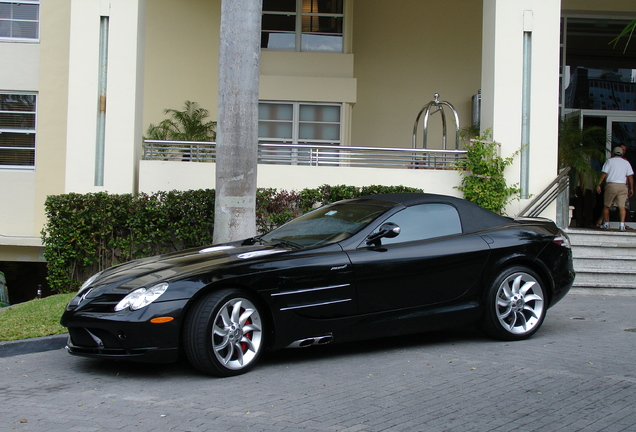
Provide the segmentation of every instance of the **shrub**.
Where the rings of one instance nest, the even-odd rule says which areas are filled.
[[[464,198],[496,213],[502,213],[505,206],[510,203],[514,195],[518,195],[521,191],[517,184],[508,187],[504,174],[505,168],[511,164],[518,151],[508,158],[503,158],[498,154],[499,144],[490,140],[491,136],[488,130],[484,135],[472,140],[466,147],[467,152],[466,159],[458,164],[457,169],[461,172],[462,178],[461,185],[456,188],[463,192]]]

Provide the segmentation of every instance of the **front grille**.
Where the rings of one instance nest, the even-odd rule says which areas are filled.
[[[96,329],[76,328],[70,327],[69,332],[70,340],[74,346],[92,349],[124,349],[120,341],[116,336],[105,330],[101,329]]]

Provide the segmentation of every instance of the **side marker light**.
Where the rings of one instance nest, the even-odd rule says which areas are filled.
[[[174,319],[173,317],[169,317],[165,316],[167,317],[157,317],[150,320],[151,323],[165,323],[173,321]]]

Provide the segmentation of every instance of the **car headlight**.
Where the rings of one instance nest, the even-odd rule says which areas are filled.
[[[162,295],[168,289],[168,283],[161,283],[150,288],[140,288],[131,292],[122,299],[115,307],[116,312],[129,308],[131,310],[138,310],[150,304]]]

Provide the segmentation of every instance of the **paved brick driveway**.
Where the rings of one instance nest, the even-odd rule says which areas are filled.
[[[73,357],[59,350],[0,358],[0,431],[217,431],[274,432],[479,431],[636,431],[636,296],[585,294],[574,292],[550,311],[543,327],[531,340],[515,343],[495,342],[470,329],[350,345],[301,350],[288,350],[268,355],[257,369],[238,378],[218,379],[202,376],[183,364],[158,366],[97,361]]]

